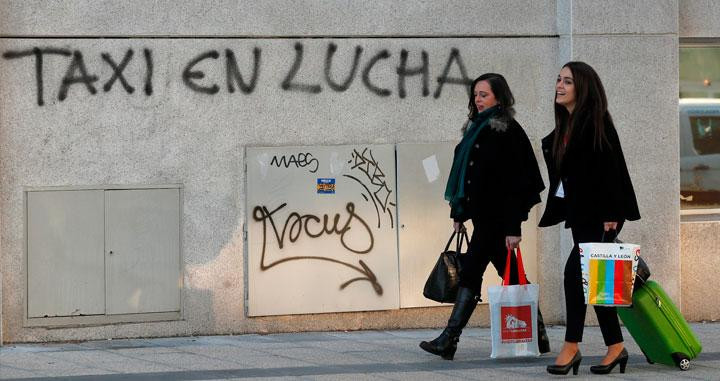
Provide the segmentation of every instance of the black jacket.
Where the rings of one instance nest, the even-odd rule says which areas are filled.
[[[513,119],[506,121],[501,119],[495,121],[480,131],[470,154],[466,176],[466,185],[465,214],[460,216],[451,211],[451,217],[456,221],[463,222],[469,219],[479,219],[485,222],[502,224],[505,235],[521,236],[521,222],[527,220],[530,208],[541,201],[539,193],[545,188],[531,144],[522,127]]]
[[[640,216],[634,190],[629,175],[617,132],[612,123],[607,122],[605,126],[607,140],[602,149],[595,148],[593,143],[594,131],[588,124],[582,125],[569,141],[561,168],[557,168],[553,152],[554,131],[542,139],[542,147],[549,174],[550,186],[546,208],[539,225],[541,227],[554,225],[565,220],[568,227],[583,224],[593,224],[605,222],[621,222],[625,220],[638,220]],[[562,178],[565,198],[555,197],[560,178]]]

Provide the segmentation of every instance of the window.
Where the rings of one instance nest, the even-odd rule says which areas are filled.
[[[681,209],[720,209],[720,41],[700,41],[681,42],[680,53],[679,131],[680,137]]]
[[[717,154],[720,153],[720,117],[715,116],[711,117],[695,116],[690,116],[689,118],[693,140],[693,144],[696,151],[699,155]]]

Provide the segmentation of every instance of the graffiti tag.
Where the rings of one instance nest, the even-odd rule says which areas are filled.
[[[324,235],[334,235],[339,236],[340,243],[347,250],[356,254],[366,254],[371,251],[374,245],[374,239],[371,229],[363,219],[355,213],[355,205],[350,202],[346,204],[347,219],[343,225],[339,226],[341,217],[339,213],[335,214],[331,222],[330,216],[326,213],[321,218],[315,215],[309,214],[290,213],[286,219],[281,231],[278,231],[273,215],[287,206],[286,202],[271,211],[265,206],[256,206],[253,210],[253,220],[262,223],[263,231],[262,248],[260,266],[261,270],[265,271],[282,263],[292,261],[315,260],[332,262],[352,269],[358,272],[361,276],[350,279],[340,285],[340,290],[357,281],[369,281],[377,295],[383,295],[383,290],[374,273],[364,261],[358,259],[358,265],[323,256],[296,256],[286,257],[269,263],[265,263],[268,240],[268,222],[279,249],[283,249],[286,237],[291,243],[297,241],[304,234],[311,238],[317,238]],[[367,233],[366,247],[356,247],[349,245],[346,241],[346,234],[354,226]]]
[[[391,228],[394,227],[393,215],[391,209],[397,205],[391,201],[392,191],[385,180],[385,175],[378,163],[373,156],[372,150],[365,148],[361,153],[354,149],[351,155],[351,159],[347,162],[353,165],[349,169],[360,171],[362,180],[352,175],[344,174],[344,176],[358,182],[367,191],[367,195],[362,193],[363,198],[367,201],[371,201],[375,208],[377,216],[377,227],[380,228],[381,224],[380,214],[383,213],[389,216]],[[370,182],[367,184],[363,181]]]
[[[277,155],[272,157],[270,164],[272,166],[288,168],[293,165],[297,168],[302,168],[309,167],[309,173],[315,173],[319,167],[319,163],[318,159],[314,158],[311,153],[299,153],[297,154],[293,154],[288,157],[284,155],[279,157]]]

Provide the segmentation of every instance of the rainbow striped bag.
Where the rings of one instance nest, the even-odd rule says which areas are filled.
[[[640,252],[640,245],[624,243],[580,243],[579,246],[585,303],[590,305],[609,306],[631,306],[633,288]]]

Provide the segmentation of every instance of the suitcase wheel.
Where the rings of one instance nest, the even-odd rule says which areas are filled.
[[[672,356],[675,363],[682,371],[687,371],[690,367],[690,360],[685,354],[681,353],[673,353]]]
[[[688,359],[682,359],[681,361],[680,359],[679,365],[678,365],[681,370],[685,371],[689,369],[690,365],[690,360]]]

